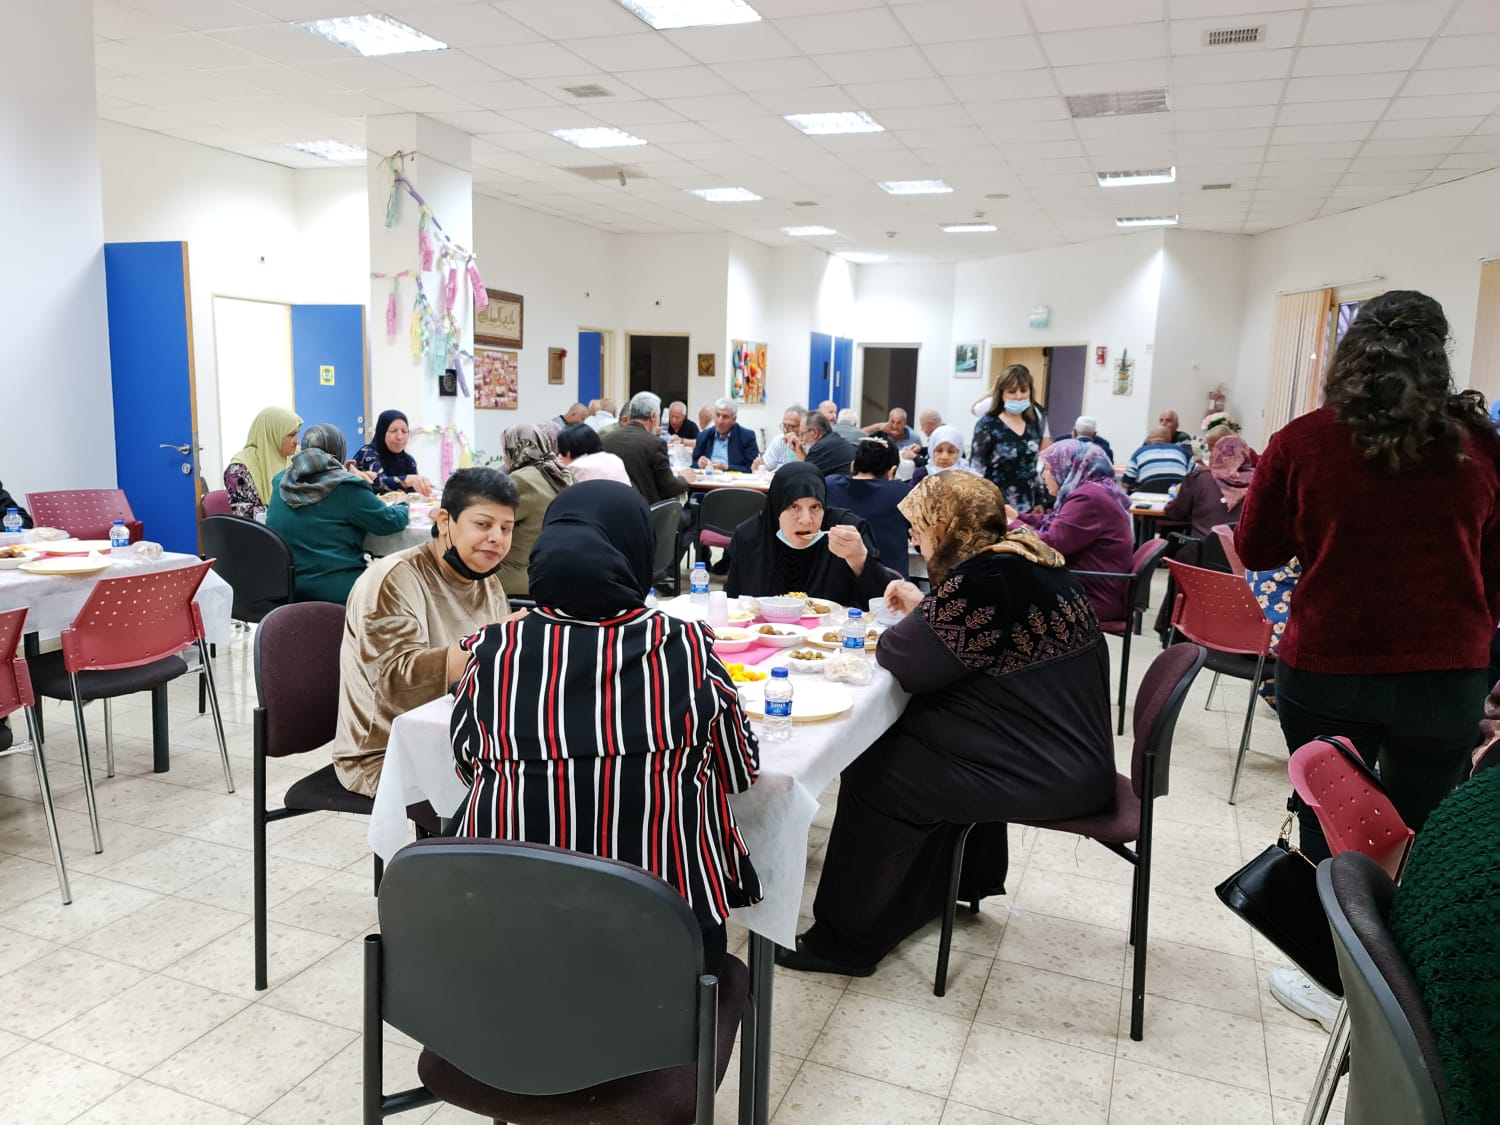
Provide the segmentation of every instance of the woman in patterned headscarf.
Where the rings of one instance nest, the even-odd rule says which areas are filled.
[[[843,773],[835,819],[814,906],[814,925],[776,963],[806,971],[868,976],[891,949],[939,912],[948,893],[946,865],[961,826],[980,822],[966,849],[960,899],[1002,893],[1006,868],[1005,825],[993,822],[1063,819],[1109,807],[1115,787],[1107,654],[1095,611],[1059,556],[1028,527],[1008,528],[1003,495],[993,483],[972,474],[951,471],[929,476],[901,503],[934,583],[926,597],[908,582],[891,583],[886,603],[907,616],[881,636],[875,657],[913,697],[901,718]]]
[[[573,482],[570,472],[558,461],[556,443],[557,427],[546,423],[537,426],[523,423],[507,428],[502,435],[502,444],[510,478],[519,496],[510,550],[503,561],[499,577],[507,596],[526,596],[529,592],[528,569],[532,547],[540,533],[546,512],[553,499]]]

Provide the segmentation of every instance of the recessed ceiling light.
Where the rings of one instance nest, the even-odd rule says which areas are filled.
[[[718,26],[758,22],[762,16],[742,0],[618,0],[620,5],[658,31],[689,27]]]
[[[913,180],[909,181],[893,181],[881,182],[877,185],[882,189],[891,194],[898,195],[951,193],[954,189],[941,180]]]
[[[1120,217],[1115,220],[1117,227],[1125,228],[1134,227],[1161,227],[1178,225],[1178,214],[1167,216],[1139,217]]]
[[[351,145],[335,140],[319,140],[292,143],[287,146],[304,153],[332,161],[365,160],[366,150],[362,147]]]
[[[971,222],[967,223],[947,224],[942,226],[942,230],[946,233],[981,233],[994,232],[998,229],[995,224],[984,222]]]
[[[818,225],[809,226],[791,226],[781,228],[784,234],[794,237],[809,237],[834,235],[838,232],[834,228]]]
[[[1175,166],[1162,169],[1102,172],[1096,174],[1099,186],[1105,187],[1132,186],[1173,183],[1176,179]]]
[[[364,14],[311,21],[297,24],[302,28],[365,56],[377,56],[448,49],[446,44],[388,16],[377,14]]]
[[[741,187],[717,187],[719,188],[688,189],[690,193],[710,202],[740,202],[759,201],[762,197]]]
[[[582,148],[594,149],[646,145],[648,141],[612,127],[585,127],[551,130],[550,135]]]
[[[1071,116],[1075,118],[1085,118],[1163,112],[1169,110],[1166,88],[1154,88],[1143,90],[1068,96],[1066,100]]]
[[[863,111],[848,111],[785,115],[785,120],[808,135],[834,135],[885,132],[884,127]]]
[[[1008,193],[998,192],[987,193],[984,198],[992,200],[1002,200],[1009,199],[1010,195]]]
[[[861,252],[846,252],[839,255],[845,260],[855,264],[876,264],[888,261],[889,256],[884,254]]]

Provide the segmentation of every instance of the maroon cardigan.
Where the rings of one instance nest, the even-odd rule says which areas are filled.
[[[1086,483],[1075,489],[1057,508],[1046,528],[1040,528],[1045,516],[1038,512],[1019,514],[1018,520],[1037,529],[1041,538],[1064,556],[1070,570],[1128,573],[1133,569],[1133,531],[1130,517],[1109,490],[1094,483]],[[1089,597],[1101,622],[1125,621],[1128,583],[1113,579],[1080,578],[1079,582]]]
[[[1198,469],[1187,476],[1181,483],[1177,496],[1166,504],[1163,513],[1163,521],[1188,524],[1194,537],[1204,539],[1210,535],[1214,526],[1227,523],[1237,517],[1238,509],[1230,509],[1226,506],[1223,491],[1208,469]]]
[[[1256,466],[1235,537],[1235,547],[1248,569],[1272,569],[1298,557],[1302,567],[1292,611],[1276,655],[1295,669],[1317,673],[1366,675],[1486,668],[1500,610],[1500,438],[1473,433],[1465,439],[1467,458],[1458,462],[1434,454],[1420,469],[1392,474],[1367,461],[1332,408],[1326,407],[1294,420],[1274,435]]]

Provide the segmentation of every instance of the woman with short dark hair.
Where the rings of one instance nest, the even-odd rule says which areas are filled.
[[[597,431],[585,423],[575,423],[562,428],[557,436],[555,445],[558,458],[562,465],[567,466],[575,459],[603,451],[602,439]]]
[[[829,505],[847,509],[867,522],[878,547],[882,564],[905,578],[908,574],[909,523],[898,507],[910,490],[910,483],[894,480],[899,457],[896,448],[879,436],[862,439],[857,448],[850,473],[829,476],[826,481],[827,497]]]

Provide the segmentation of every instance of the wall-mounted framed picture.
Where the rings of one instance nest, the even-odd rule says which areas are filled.
[[[561,348],[550,347],[548,351],[548,385],[562,385],[565,381],[565,363],[567,351]]]
[[[713,377],[716,373],[716,353],[697,353],[697,372],[700,377]]]
[[[479,347],[475,349],[474,374],[474,405],[476,409],[499,409],[514,410],[518,408],[518,354],[513,351]]]
[[[752,404],[763,404],[766,400],[766,382],[767,348],[764,342],[733,340],[731,344],[731,357],[732,377],[730,391],[731,399]]]
[[[524,316],[524,299],[521,295],[487,288],[488,303],[484,308],[475,310],[474,343],[479,346],[510,348],[521,348],[523,344]]]
[[[982,363],[983,341],[958,342],[955,346],[953,376],[960,379],[979,379],[982,375]]]

